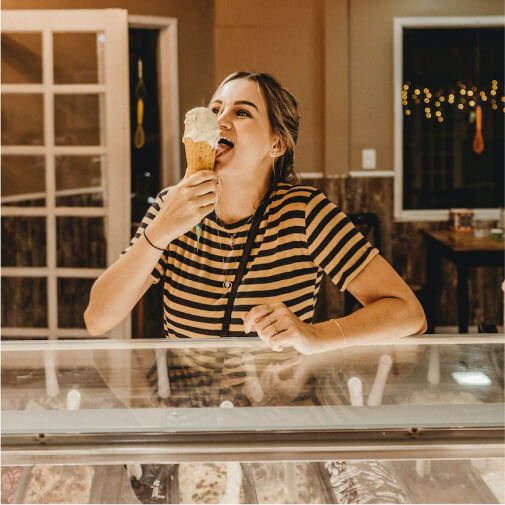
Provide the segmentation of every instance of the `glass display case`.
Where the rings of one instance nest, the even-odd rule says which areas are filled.
[[[504,402],[504,335],[429,335],[305,356],[293,350],[274,352],[257,339],[30,341],[2,342],[2,503],[505,503]]]

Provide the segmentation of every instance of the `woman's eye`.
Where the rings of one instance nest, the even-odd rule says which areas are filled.
[[[237,110],[236,114],[239,116],[251,117],[251,115],[248,111],[243,109],[238,109],[240,110]]]
[[[211,110],[214,114],[218,114],[219,113],[219,109],[217,108],[212,108]]]

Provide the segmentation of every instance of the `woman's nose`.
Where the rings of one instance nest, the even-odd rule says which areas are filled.
[[[219,113],[217,118],[219,126],[224,128],[228,128],[231,126],[231,122],[228,114],[223,110],[222,109]]]

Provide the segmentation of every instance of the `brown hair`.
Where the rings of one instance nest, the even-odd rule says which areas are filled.
[[[295,146],[297,141],[300,118],[297,101],[289,91],[281,86],[277,80],[269,74],[243,71],[239,71],[232,74],[225,78],[220,85],[221,86],[235,79],[248,79],[257,83],[260,87],[266,103],[270,126],[273,134],[278,136],[286,144],[286,152],[281,156],[277,157],[274,161],[272,182],[284,182],[292,184],[296,184],[300,181],[299,177],[295,170],[294,166]]]

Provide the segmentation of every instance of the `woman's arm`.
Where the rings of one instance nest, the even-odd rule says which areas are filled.
[[[283,346],[292,346],[303,354],[309,354],[332,351],[350,345],[357,345],[369,342],[391,342],[398,338],[426,331],[426,319],[421,305],[411,290],[385,259],[377,254],[349,284],[348,290],[365,306],[355,312],[338,320],[340,327],[333,321],[313,324],[304,323],[282,303],[261,305],[243,314],[245,332],[256,330],[259,337],[275,350],[282,350]]]
[[[355,345],[372,341],[383,340],[393,340],[400,337],[426,332],[427,324],[423,308],[415,295],[404,281],[383,257],[378,255],[349,283],[348,290],[364,307],[338,320],[342,333],[333,320],[315,324],[319,336],[321,350],[330,350],[346,345]]]
[[[99,276],[93,285],[91,290],[89,304],[84,314],[84,318],[88,332],[94,336],[101,335],[115,326],[124,319],[152,284],[153,280],[150,276],[162,253],[149,245],[144,237],[140,237],[131,247],[128,251]]]
[[[88,331],[93,335],[99,335],[111,329],[124,319],[153,282],[150,275],[168,244],[191,229],[213,210],[216,200],[216,191],[217,177],[213,171],[202,171],[185,178],[170,190],[164,201],[160,202],[155,217],[150,211],[146,215],[141,228],[147,235],[151,244],[141,235],[126,252],[98,278],[92,286],[89,304],[84,314],[84,318]]]

